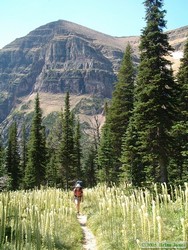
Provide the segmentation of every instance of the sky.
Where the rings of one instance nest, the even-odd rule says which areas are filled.
[[[0,0],[0,48],[8,44],[17,38],[25,36],[31,31],[45,24],[59,20],[64,20],[73,22],[95,30],[113,36],[136,36],[141,34],[141,30],[145,27],[145,9],[143,3],[144,0]],[[167,22],[167,29],[163,31],[179,28],[188,25],[188,17],[187,13],[188,7],[188,0],[164,0],[164,4],[163,8],[167,11],[165,18]]]

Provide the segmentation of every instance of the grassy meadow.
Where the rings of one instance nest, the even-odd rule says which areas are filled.
[[[109,188],[104,185],[99,185],[94,188],[84,190],[84,201],[81,205],[82,213],[87,214],[88,221],[87,225],[92,230],[96,237],[98,246],[98,250],[142,249],[141,247],[144,242],[186,242],[188,239],[188,183],[183,188],[175,187],[168,190],[165,185],[156,186],[155,184],[148,189],[134,189],[126,184],[119,187],[113,186]],[[59,189],[51,188],[47,189],[28,191],[4,192],[0,193],[0,249],[22,250],[43,249],[49,250],[62,249],[81,250],[83,237],[81,228],[76,218],[72,192],[66,192]]]
[[[77,221],[75,214],[72,194],[69,192],[63,192],[59,189],[46,189],[42,190],[26,191],[6,192],[0,193],[0,212],[1,216],[0,227],[0,250],[37,250],[66,249],[77,250],[82,249],[82,239],[83,237],[81,228]]]
[[[88,190],[86,196],[87,203],[88,223],[97,237],[98,245],[98,249],[113,250],[128,249],[132,250],[137,249],[142,249],[144,243],[153,242],[182,243],[185,250],[185,243],[188,239],[188,184],[185,184],[185,188],[177,187],[173,188],[169,191],[165,185],[154,185],[148,189],[143,190],[139,189],[133,189],[126,185],[119,187],[120,188],[114,187],[108,188],[105,186],[97,186],[92,190]]]

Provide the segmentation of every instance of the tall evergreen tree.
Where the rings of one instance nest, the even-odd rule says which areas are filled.
[[[97,153],[95,145],[93,145],[91,144],[84,153],[85,153],[85,157],[83,163],[83,173],[84,183],[85,183],[87,187],[92,187],[96,185],[97,181],[96,175],[97,171],[96,157]]]
[[[26,131],[25,124],[24,122],[22,129],[21,147],[20,150],[20,179],[21,177],[20,182],[21,186],[24,187],[24,178],[25,172],[27,161],[27,146]]]
[[[41,185],[45,183],[45,179],[46,157],[46,152],[45,133],[45,129],[43,125],[42,124],[42,112],[40,106],[39,95],[38,92],[35,100],[35,104],[34,113],[33,117],[28,146],[28,159],[25,172],[25,184],[26,188],[31,188],[36,187],[40,188]]]
[[[61,172],[63,185],[67,190],[71,185],[72,187],[72,181],[73,183],[75,177],[74,160],[74,140],[73,136],[74,134],[73,125],[73,121],[70,109],[70,99],[69,92],[67,92],[65,100],[65,107],[63,119],[63,128],[62,141],[60,147],[60,154]]]
[[[7,172],[5,166],[5,149],[2,142],[1,138],[1,134],[0,137],[0,190],[2,191],[3,189],[8,187],[9,183],[8,184]]]
[[[171,162],[172,165],[170,177],[173,182],[173,176],[175,180],[176,178],[176,183],[182,184],[187,181],[188,171],[188,38],[184,48],[184,55],[182,59],[181,60],[179,71],[177,75],[177,80],[180,87],[180,110],[177,123],[173,126],[172,132],[175,142],[173,153],[173,158]]]
[[[128,44],[125,51],[120,69],[118,73],[118,81],[115,86],[115,89],[113,93],[111,106],[110,106],[108,114],[108,123],[109,123],[112,134],[112,140],[114,152],[118,160],[121,154],[122,136],[125,132],[127,128],[133,107],[134,86],[135,76],[135,70],[132,59],[132,49],[130,45],[131,44]]]
[[[61,183],[60,178],[59,167],[59,163],[58,154],[56,152],[52,151],[50,157],[48,157],[49,160],[46,167],[46,177],[47,185],[51,187],[56,187]]]
[[[62,127],[63,121],[63,111],[61,110],[53,127],[50,131],[50,132],[47,139],[47,144],[48,154],[47,158],[48,160],[46,172],[46,176],[47,184],[50,186],[58,186],[62,184],[61,178],[62,172],[60,168],[60,163],[59,150],[62,138],[63,130],[63,125]]]
[[[103,168],[102,159],[106,158],[104,167],[107,168],[106,164],[108,163],[111,170],[111,177],[107,178],[111,181],[118,181],[118,177],[121,163],[120,161],[122,142],[122,138],[127,128],[133,107],[134,84],[135,78],[135,70],[132,59],[132,49],[129,43],[125,51],[120,69],[118,73],[118,81],[115,86],[115,89],[113,93],[111,105],[108,112],[107,117],[101,138],[101,144],[99,151],[100,152],[99,161],[102,168]],[[104,151],[108,150],[108,154]],[[112,169],[113,164],[113,171]]]
[[[112,135],[108,124],[105,124],[102,129],[100,144],[98,150],[98,156],[97,154],[98,162],[98,166],[97,177],[99,182],[102,182],[107,184],[108,185],[112,182],[118,181],[113,177],[116,176],[116,175],[114,167],[115,160],[113,158],[112,138]]]
[[[81,135],[80,124],[79,120],[78,120],[75,126],[74,141],[74,155],[75,161],[74,161],[76,173],[76,179],[81,179],[83,175],[81,165],[82,152],[81,147]]]
[[[98,181],[101,182],[106,183],[107,185],[111,183],[116,181],[113,178],[113,177],[115,173],[114,162],[115,164],[113,152],[112,138],[112,134],[110,128],[110,126],[108,120],[109,108],[107,102],[105,102],[104,111],[106,118],[105,124],[103,126],[101,132],[100,141],[99,145],[97,149],[97,155],[96,159],[97,163],[97,169],[96,176]]]
[[[17,126],[16,122],[13,122],[9,129],[8,136],[8,145],[6,150],[5,165],[8,174],[10,178],[10,188],[13,190],[15,190],[19,188],[20,174],[20,168],[19,163],[20,165],[20,159],[18,147],[17,134]]]
[[[143,172],[143,168],[146,174],[146,180],[164,182],[168,182],[168,168],[170,153],[173,146],[173,142],[170,137],[170,131],[176,119],[177,113],[178,112],[177,105],[178,86],[173,79],[173,73],[171,67],[171,62],[167,60],[165,56],[168,56],[172,49],[168,42],[168,37],[166,33],[163,33],[166,23],[164,19],[165,10],[162,10],[163,4],[163,0],[145,0],[144,3],[146,10],[146,26],[142,31],[140,47],[140,62],[135,93],[135,98],[133,116],[131,120],[129,132],[134,134],[127,135],[129,139],[134,136],[137,139],[131,144],[133,140],[125,141],[127,145],[122,157],[124,165],[131,165],[130,169],[133,171],[136,167]],[[130,158],[131,151],[135,153],[135,158]]]

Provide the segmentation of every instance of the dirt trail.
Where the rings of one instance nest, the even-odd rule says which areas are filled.
[[[91,231],[86,225],[87,220],[87,216],[85,215],[78,215],[77,217],[83,231],[84,236],[84,240],[83,249],[86,250],[97,250],[96,241],[95,237]]]

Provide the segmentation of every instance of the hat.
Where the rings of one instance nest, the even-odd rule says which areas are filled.
[[[76,184],[76,186],[74,187],[79,188],[82,186],[79,184],[80,183]]]

